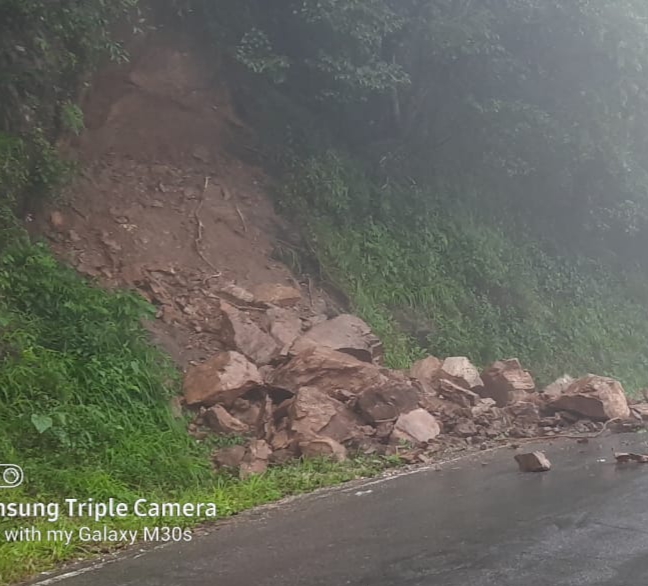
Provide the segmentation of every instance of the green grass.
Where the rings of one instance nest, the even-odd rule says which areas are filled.
[[[221,517],[290,495],[376,473],[390,463],[382,460],[364,460],[340,464],[328,462],[295,463],[243,481],[226,474],[215,474],[211,469],[208,444],[199,444],[186,433],[186,421],[173,419],[168,400],[178,389],[178,374],[165,357],[148,343],[139,319],[151,315],[151,307],[130,293],[108,293],[81,280],[74,272],[56,263],[44,246],[32,244],[19,235],[0,255],[0,461],[22,466],[27,480],[20,489],[0,491],[0,500],[15,502],[62,502],[65,498],[92,499],[99,502],[112,498],[131,504],[139,497],[160,502],[216,502]],[[32,520],[0,520],[0,584],[10,584],[61,562],[95,553],[99,548],[75,541],[68,546],[57,542],[5,543],[4,530],[32,526]],[[133,516],[108,522],[114,528],[133,529],[156,523]],[[54,524],[34,523],[40,530],[74,528],[83,521],[66,519]],[[187,525],[176,518],[166,524]]]
[[[497,217],[485,214],[468,194],[373,182],[356,163],[336,152],[328,152],[293,165],[277,198],[284,210],[291,210],[304,227],[311,247],[320,262],[322,276],[340,287],[353,301],[355,311],[369,321],[386,344],[388,365],[401,369],[423,354],[468,356],[481,367],[499,358],[518,357],[542,385],[567,371],[575,376],[590,372],[618,377],[630,393],[648,385],[648,355],[641,351],[648,336],[648,279],[641,273],[628,274],[603,262],[567,254],[549,253],[549,247],[516,229],[520,222],[511,217]],[[403,328],[396,316],[406,313],[416,327]]]

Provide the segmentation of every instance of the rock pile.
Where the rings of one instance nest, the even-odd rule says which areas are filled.
[[[609,420],[648,419],[648,404],[629,405],[619,381],[591,374],[577,380],[564,376],[541,392],[528,371],[514,358],[495,362],[480,373],[467,357],[426,358],[414,364],[408,372],[391,370],[382,366],[382,345],[366,323],[351,314],[305,321],[289,308],[297,294],[268,284],[249,298],[263,298],[263,306],[249,311],[221,301],[223,337],[229,349],[219,352],[203,363],[188,367],[184,383],[184,404],[197,412],[189,431],[200,439],[209,433],[243,436],[248,444],[218,450],[214,455],[215,466],[236,469],[243,477],[265,471],[267,466],[294,458],[327,456],[342,461],[351,453],[376,454],[399,454],[412,461],[428,461],[430,453],[473,446],[483,448],[514,438],[556,437],[566,433],[598,433]]]

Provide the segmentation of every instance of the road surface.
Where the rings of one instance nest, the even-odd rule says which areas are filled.
[[[648,582],[648,465],[615,465],[612,452],[634,450],[648,453],[647,436],[618,435],[581,445],[570,439],[532,446],[544,450],[554,465],[552,471],[541,474],[519,474],[511,450],[507,449],[445,464],[440,471],[426,470],[312,495],[263,511],[244,515],[187,544],[169,546],[67,578],[54,578],[60,586],[536,586],[646,586]]]

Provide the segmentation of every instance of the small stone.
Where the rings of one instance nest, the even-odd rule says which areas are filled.
[[[52,227],[53,228],[58,231],[62,230],[65,224],[65,219],[63,215],[60,211],[53,211],[50,215],[49,220]]]
[[[551,470],[551,464],[543,452],[536,452],[520,454],[515,455],[515,459],[519,466],[521,472],[543,472]]]
[[[463,418],[458,421],[454,428],[453,432],[457,435],[464,438],[468,438],[474,436],[478,433],[478,429],[473,421],[467,418]]]
[[[249,432],[249,427],[232,415],[220,405],[216,405],[205,411],[205,417],[207,425],[216,433],[228,435],[241,435]]]

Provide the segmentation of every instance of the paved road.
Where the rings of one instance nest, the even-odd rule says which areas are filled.
[[[135,559],[129,559],[59,582],[63,586],[516,586],[646,586],[648,582],[648,465],[615,466],[612,451],[634,449],[648,452],[645,436],[625,436],[592,441],[585,446],[569,440],[541,446],[553,462],[553,470],[544,474],[522,474],[517,471],[511,449],[444,465],[441,471],[429,470],[304,498],[271,510],[244,516],[187,545],[162,548]]]

